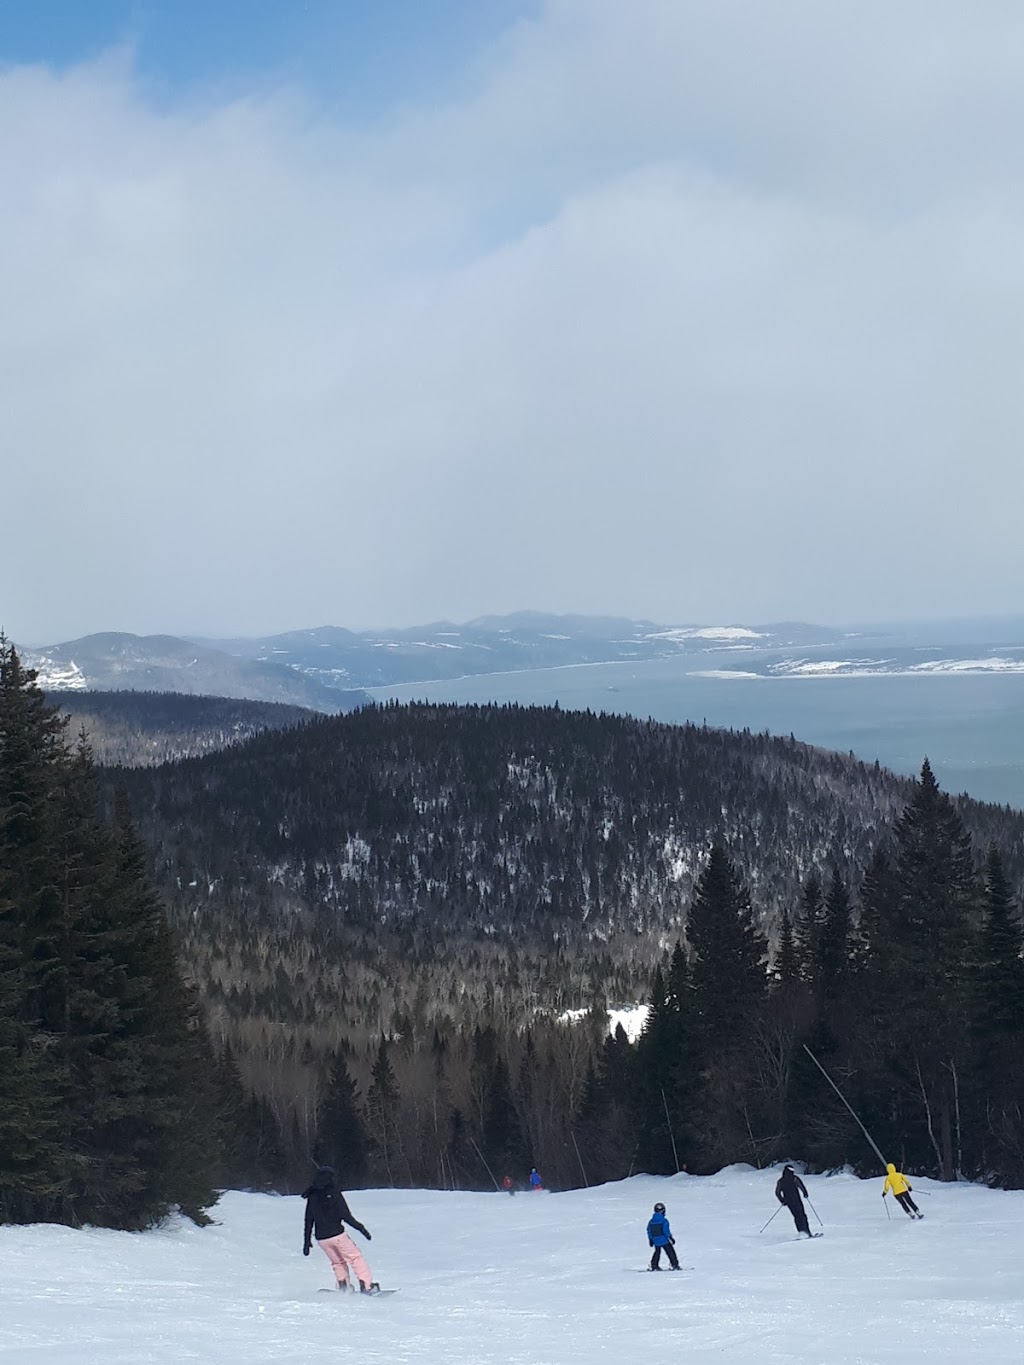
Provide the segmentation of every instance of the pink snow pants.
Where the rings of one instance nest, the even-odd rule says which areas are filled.
[[[359,1281],[368,1289],[372,1281],[371,1272],[363,1256],[350,1236],[346,1232],[329,1239],[318,1240],[318,1244],[329,1258],[338,1283],[349,1285],[349,1270],[350,1266]]]

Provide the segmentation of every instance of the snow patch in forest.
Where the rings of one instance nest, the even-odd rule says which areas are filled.
[[[608,1035],[613,1035],[618,1027],[622,1026],[630,1042],[635,1042],[642,1032],[649,1010],[647,1003],[625,1006],[608,1008]],[[577,1008],[564,1011],[557,1017],[560,1023],[578,1023],[591,1012],[586,1008]]]

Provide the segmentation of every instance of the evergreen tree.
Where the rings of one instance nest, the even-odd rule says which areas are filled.
[[[46,706],[32,670],[25,670],[14,648],[0,635],[0,1134],[3,1138],[0,1163],[0,1218],[22,1222],[61,1217],[69,1180],[70,1154],[66,1138],[67,1081],[64,1055],[52,1026],[54,1010],[46,1008],[63,978],[60,941],[55,930],[60,908],[55,880],[58,792],[65,759],[64,727],[54,708]]]
[[[802,889],[795,937],[796,941],[796,952],[801,979],[812,987],[816,985],[825,915],[825,906],[822,884],[817,872],[812,872],[807,878]]]
[[[982,929],[979,942],[975,1016],[977,1037],[986,1050],[1006,1039],[1024,1038],[1024,935],[1019,914],[1015,908],[999,852],[995,846],[989,847],[985,868]]]
[[[389,1186],[394,1187],[399,1153],[399,1144],[396,1124],[399,1098],[398,1089],[390,1059],[387,1039],[382,1035],[372,1070],[371,1083],[367,1096],[367,1123],[374,1145],[375,1152],[382,1164]]]
[[[620,1022],[612,1035],[604,1040],[596,1065],[589,1076],[579,1117],[580,1143],[587,1156],[587,1165],[592,1179],[599,1183],[622,1178],[632,1174],[639,1149],[644,1116],[637,1117],[637,1107],[634,1102],[636,1054]]]
[[[686,931],[692,951],[691,978],[695,1056],[701,1068],[703,1102],[702,1109],[704,1160],[716,1166],[742,1152],[759,1159],[758,1102],[754,1080],[757,1059],[756,1046],[766,995],[766,945],[755,928],[749,895],[723,849],[715,844],[697,884]]]
[[[62,726],[9,645],[0,640],[0,1048],[12,1062],[0,1083],[0,1129],[10,1147],[0,1177],[0,1210],[5,1218],[144,1227],[176,1204],[200,1220],[216,1196],[206,1176],[212,1159],[203,1098],[204,1077],[195,1014],[169,1009],[170,995],[184,990],[158,902],[148,882],[137,840],[127,852],[122,830],[115,835],[102,817],[89,745],[83,737],[72,756],[65,746]],[[175,1117],[158,1141],[161,1112]]]
[[[488,1163],[495,1174],[523,1168],[527,1156],[520,1118],[514,1101],[508,1067],[503,1056],[499,1055],[494,1058],[487,1086],[481,1131],[481,1146]]]
[[[678,1153],[679,1138],[672,1120],[672,1112],[677,1109],[676,1082],[681,1050],[680,1011],[676,999],[669,997],[663,972],[660,967],[654,973],[647,1015],[636,1049],[634,1095],[637,1130],[639,1137],[638,1161],[641,1169],[657,1174],[675,1174],[683,1160]]]
[[[977,1171],[991,1181],[1015,1188],[1024,1187],[1024,1050],[1024,935],[997,848],[990,846],[985,868],[983,911],[975,984],[973,1093],[978,1137]]]
[[[145,987],[137,1023],[143,1072],[139,1134],[148,1169],[141,1218],[150,1222],[176,1206],[200,1225],[209,1221],[204,1211],[218,1200],[214,1177],[219,1151],[216,1061],[200,1016],[195,989],[182,978],[174,938],[147,872],[144,852],[122,792],[117,795],[114,834],[119,897],[118,912],[121,924],[129,928],[131,969]]]
[[[344,1053],[339,1050],[332,1063],[318,1110],[318,1133],[315,1153],[316,1161],[333,1167],[343,1188],[361,1188],[366,1182],[369,1140],[359,1104],[358,1089],[350,1074]]]
[[[774,979],[777,988],[784,993],[789,993],[800,978],[798,958],[792,920],[788,912],[782,911],[779,939],[775,962]]]
[[[845,990],[851,966],[851,949],[852,919],[849,892],[837,868],[833,868],[825,895],[821,930],[817,947],[817,979],[823,1001],[835,1008],[837,994]]]
[[[881,963],[886,995],[882,1021],[889,1048],[890,1067],[907,1099],[913,1098],[922,1128],[917,1161],[926,1162],[929,1147],[940,1177],[952,1181],[960,1166],[961,1144],[960,1079],[963,1074],[969,1036],[969,971],[975,956],[975,929],[979,900],[970,843],[953,804],[938,787],[926,759],[912,799],[898,823],[895,833],[890,923],[883,926],[884,942]]]

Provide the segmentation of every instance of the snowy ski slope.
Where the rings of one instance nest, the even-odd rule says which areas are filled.
[[[816,1241],[798,1241],[785,1209],[761,1235],[757,1231],[774,1210],[774,1173],[736,1167],[709,1178],[636,1178],[595,1189],[549,1195],[378,1191],[353,1193],[352,1208],[374,1234],[366,1250],[375,1277],[402,1292],[381,1300],[317,1293],[334,1282],[321,1251],[302,1258],[302,1200],[229,1192],[215,1211],[220,1224],[202,1231],[179,1221],[152,1233],[132,1234],[42,1226],[0,1229],[0,1360],[5,1364],[143,1365],[147,1362],[207,1362],[211,1365],[338,1361],[370,1365],[528,1365],[811,1362],[815,1365],[906,1365],[921,1362],[1024,1363],[1024,1194],[913,1181],[926,1220],[913,1223],[894,1206],[887,1222],[879,1180],[863,1182],[846,1175],[805,1180],[827,1234]],[[649,1254],[643,1228],[657,1199],[666,1202],[685,1273],[638,1274]]]

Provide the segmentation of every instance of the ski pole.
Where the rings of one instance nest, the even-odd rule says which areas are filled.
[[[819,1225],[823,1226],[822,1220],[820,1218],[813,1204],[808,1197],[807,1202],[811,1208],[814,1213]]]
[[[759,1233],[764,1231],[778,1214],[784,1206],[781,1202],[779,1206],[768,1221],[759,1231]]]
[[[887,1216],[887,1221],[891,1221],[891,1216],[887,1202],[883,1194],[883,1203],[884,1203]]]

